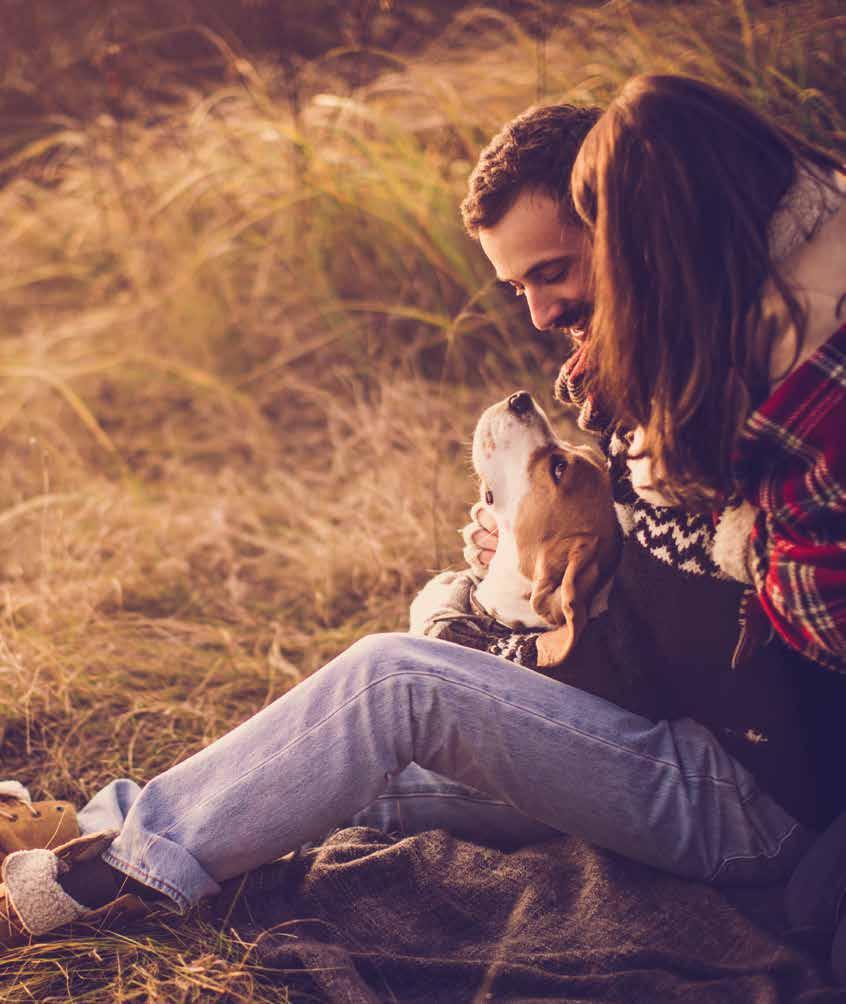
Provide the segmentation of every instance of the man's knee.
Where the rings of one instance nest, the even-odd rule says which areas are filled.
[[[343,655],[343,660],[359,669],[365,670],[373,679],[392,674],[402,669],[425,669],[431,661],[431,647],[435,644],[431,640],[399,632],[370,634],[355,642]]]
[[[413,646],[409,646],[409,641],[418,640],[405,633],[399,632],[385,632],[368,635],[358,640],[346,651],[345,655],[362,662],[376,666],[389,665],[396,665],[397,661],[407,659]]]

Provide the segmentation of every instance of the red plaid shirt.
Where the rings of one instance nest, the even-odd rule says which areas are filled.
[[[754,578],[760,601],[780,637],[803,655],[830,668],[846,673],[846,324],[785,379],[749,419],[740,438],[737,456],[737,475],[744,496],[759,509],[752,538],[755,559]]]

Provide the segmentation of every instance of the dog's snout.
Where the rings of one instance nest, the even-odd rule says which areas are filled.
[[[511,395],[508,399],[508,408],[518,415],[522,415],[532,410],[533,404],[531,395],[527,392],[521,390]]]

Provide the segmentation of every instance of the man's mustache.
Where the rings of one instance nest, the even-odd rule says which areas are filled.
[[[586,328],[591,318],[593,310],[593,305],[587,301],[576,301],[569,304],[556,318],[553,327],[582,329]]]

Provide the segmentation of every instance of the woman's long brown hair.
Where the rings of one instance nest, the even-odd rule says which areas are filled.
[[[675,503],[703,511],[732,490],[731,456],[745,417],[767,395],[769,359],[766,325],[793,324],[800,349],[805,322],[803,308],[772,261],[767,231],[775,209],[797,176],[797,163],[805,162],[824,176],[839,166],[835,158],[775,125],[735,96],[688,77],[653,75],[630,79],[588,136],[575,163],[572,180],[573,200],[580,215],[593,231],[593,289],[595,310],[587,346],[590,387],[624,425],[645,427],[645,451],[658,461],[656,486]],[[761,300],[768,278],[781,307],[775,321]]]

